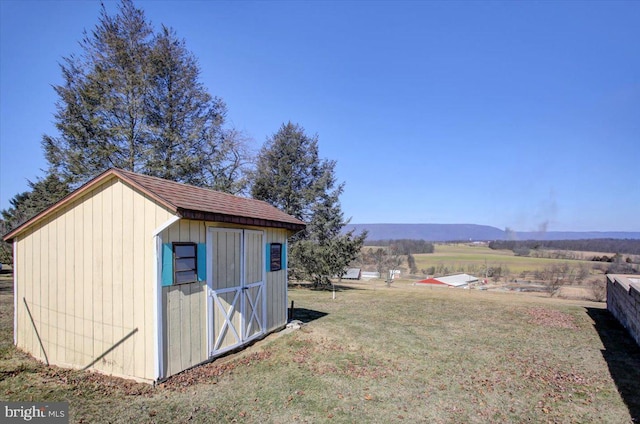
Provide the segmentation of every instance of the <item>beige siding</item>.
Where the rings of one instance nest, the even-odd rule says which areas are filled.
[[[164,367],[166,376],[172,375],[206,360],[206,325],[205,282],[164,287],[162,299],[164,307],[163,318],[167,343],[164,344]]]
[[[52,364],[81,368],[90,367],[107,373],[147,380],[154,380],[154,321],[153,272],[154,268],[153,231],[171,217],[171,212],[113,177],[79,197],[16,237],[18,291],[17,289],[17,342],[19,347]]]
[[[287,320],[287,272],[285,266],[281,271],[266,272],[267,317],[267,331],[272,331],[286,324]],[[266,232],[266,243],[282,243],[285,247],[288,233],[283,229],[272,229]],[[286,258],[290,252],[286,251]]]
[[[206,335],[207,326],[206,321],[206,282],[168,286],[162,288],[163,343],[163,368],[165,378],[208,359],[206,344],[207,340]],[[183,242],[206,243],[204,223],[198,221],[180,220],[161,233],[162,243]]]

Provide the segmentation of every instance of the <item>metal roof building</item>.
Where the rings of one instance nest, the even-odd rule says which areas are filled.
[[[453,287],[463,287],[478,282],[478,278],[467,274],[457,274],[443,277],[439,277],[422,280],[417,282],[417,284],[433,284],[440,285],[444,284]]]

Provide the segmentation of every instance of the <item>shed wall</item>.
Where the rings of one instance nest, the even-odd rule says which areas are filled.
[[[206,310],[208,291],[205,282],[162,287],[163,311],[163,335],[164,341],[163,362],[164,378],[171,375],[208,360],[207,343],[207,315]],[[249,229],[264,231],[264,243],[286,243],[289,232],[284,229],[249,227],[190,220],[179,220],[161,233],[162,243],[183,242],[205,243],[207,227]],[[265,272],[266,277],[267,333],[285,325],[287,320],[287,274],[285,269],[274,272]]]
[[[163,363],[164,377],[169,376],[202,362],[207,359],[206,346],[206,316],[206,282],[196,282],[194,283],[162,287],[163,335]],[[205,223],[199,221],[179,220],[161,233],[162,243],[185,242],[206,243]]]
[[[78,368],[91,368],[110,374],[149,380],[154,380],[154,306],[153,287],[154,253],[153,230],[171,217],[172,213],[116,178],[112,178],[79,197],[25,231],[14,239],[16,254],[17,345],[47,363]]]

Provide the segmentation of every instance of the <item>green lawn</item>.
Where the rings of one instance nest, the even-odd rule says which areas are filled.
[[[10,284],[0,285],[0,393],[4,400],[69,400],[72,422],[236,422],[259,423],[319,422],[390,423],[397,422],[476,423],[498,422],[625,423],[640,418],[640,350],[598,304],[504,293],[422,287],[396,282],[388,289],[382,283],[357,283],[338,291],[334,301],[331,292],[291,289],[289,298],[295,301],[297,316],[308,323],[299,330],[274,334],[239,354],[186,372],[157,387],[97,376],[91,373],[44,367],[12,347]]]

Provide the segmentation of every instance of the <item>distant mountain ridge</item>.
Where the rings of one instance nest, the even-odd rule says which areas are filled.
[[[563,231],[529,232],[508,232],[492,226],[471,224],[401,224],[376,223],[372,224],[349,224],[344,228],[344,232],[354,229],[359,234],[363,229],[368,231],[367,240],[414,239],[433,241],[469,241],[514,240],[570,240],[593,239],[640,239],[640,232],[611,232],[589,231],[585,232]]]

